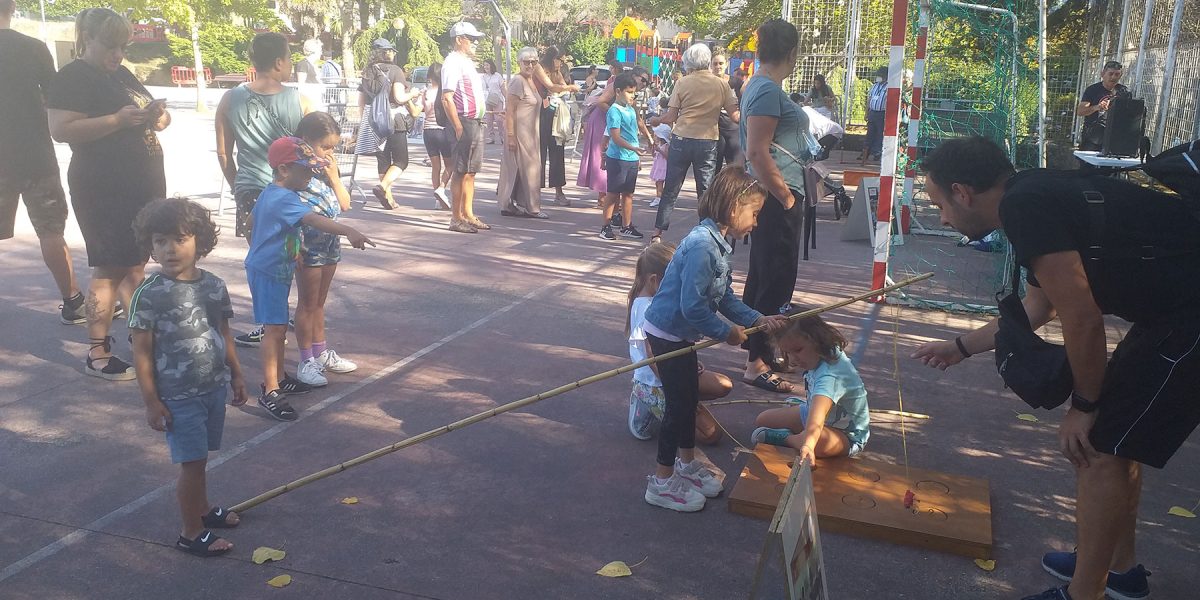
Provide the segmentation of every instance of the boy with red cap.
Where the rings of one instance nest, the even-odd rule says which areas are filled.
[[[345,236],[353,247],[361,249],[376,244],[355,229],[316,213],[296,192],[305,189],[314,173],[319,172],[330,163],[317,156],[311,147],[297,137],[284,137],[274,141],[268,149],[268,162],[274,172],[274,180],[259,196],[253,210],[251,246],[244,263],[252,298],[255,321],[264,325],[264,334],[260,349],[264,373],[262,392],[258,402],[272,417],[282,421],[295,421],[297,413],[284,398],[285,394],[307,393],[311,388],[286,373],[283,362],[285,338],[289,314],[288,298],[300,245],[302,224],[333,235]]]

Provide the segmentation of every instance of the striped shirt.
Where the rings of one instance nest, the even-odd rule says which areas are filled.
[[[868,93],[868,108],[872,111],[883,111],[886,109],[887,87],[886,81],[873,84]]]
[[[448,93],[453,92],[453,102],[457,113],[466,118],[483,119],[486,108],[486,89],[482,77],[477,70],[473,61],[463,53],[455,51],[448,54],[442,67],[442,78],[441,93]]]

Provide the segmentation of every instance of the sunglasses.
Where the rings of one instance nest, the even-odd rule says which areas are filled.
[[[536,60],[529,60],[521,61],[523,65],[528,65],[530,66],[537,65],[539,61],[535,59]]]

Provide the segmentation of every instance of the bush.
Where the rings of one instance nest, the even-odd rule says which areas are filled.
[[[583,65],[598,64],[604,64],[607,55],[611,47],[611,40],[596,30],[588,30],[575,38],[568,45],[567,50],[575,59],[577,64]]]
[[[228,23],[214,22],[203,24],[199,30],[199,44],[204,64],[212,69],[215,74],[245,72],[249,66],[248,57],[248,48],[254,32],[247,28],[238,27]],[[167,37],[174,64],[192,66],[194,61],[191,38],[181,37],[168,32]]]

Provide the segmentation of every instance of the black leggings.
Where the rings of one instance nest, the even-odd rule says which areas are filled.
[[[785,210],[780,202],[772,195],[768,195],[758,219],[758,226],[752,231],[748,271],[743,294],[743,303],[765,315],[779,314],[780,309],[791,300],[797,281],[801,228],[804,206],[803,196],[792,189],[795,202],[792,208]],[[751,334],[742,347],[749,351],[749,361],[761,359],[769,363],[775,357],[766,333]]]
[[[543,108],[540,115],[541,157],[543,168],[542,188],[559,188],[566,185],[565,161],[565,147],[559,144],[553,135],[552,130],[555,111],[548,108]],[[545,165],[549,161],[548,169]]]
[[[378,174],[382,177],[390,167],[395,166],[402,171],[407,169],[409,161],[407,138],[407,132],[395,132],[387,136],[384,149],[376,153]]]
[[[659,433],[657,460],[659,465],[673,466],[679,449],[690,449],[695,447],[695,420],[699,397],[698,357],[694,351],[656,364],[666,402],[665,410]],[[659,356],[678,349],[690,347],[694,343],[686,341],[676,342],[664,340],[651,334],[646,335],[653,355]]]

